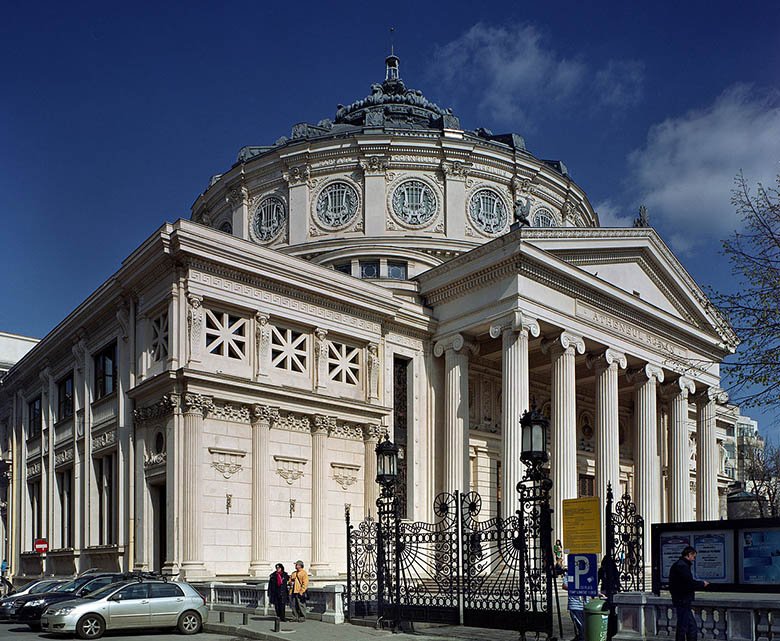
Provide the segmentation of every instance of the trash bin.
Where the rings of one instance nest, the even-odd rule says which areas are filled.
[[[585,630],[585,637],[586,641],[607,641],[608,629],[609,611],[606,607],[607,603],[604,599],[594,598],[584,605],[586,619]]]

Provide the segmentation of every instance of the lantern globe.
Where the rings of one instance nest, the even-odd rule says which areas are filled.
[[[393,442],[389,440],[389,436],[385,434],[385,439],[378,444],[375,449],[376,457],[376,467],[377,473],[376,478],[376,482],[383,486],[393,485],[397,482],[398,470],[398,459],[399,449]]]
[[[530,410],[526,410],[520,420],[521,428],[521,460],[525,463],[529,464],[535,462],[545,462],[548,460],[547,449],[547,431],[549,427],[549,420],[533,406]]]

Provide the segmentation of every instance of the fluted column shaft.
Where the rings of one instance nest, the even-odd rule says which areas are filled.
[[[376,518],[376,502],[378,498],[378,485],[376,482],[376,447],[378,443],[380,428],[376,425],[367,425],[363,427],[364,447],[364,515],[373,514]]]
[[[270,561],[269,543],[270,525],[269,502],[270,504],[269,485],[270,430],[272,422],[278,415],[278,410],[272,407],[256,405],[252,409],[252,503],[251,510],[252,520],[251,557],[249,573],[254,576],[261,576],[268,572]]]
[[[328,480],[327,459],[327,443],[328,429],[333,419],[322,416],[315,416],[311,434],[312,456],[312,519],[311,523],[312,533],[312,552],[311,569],[313,574],[321,574],[330,570],[327,563],[328,553],[328,521],[327,484]]]
[[[697,520],[715,520],[719,518],[718,491],[718,456],[716,436],[716,406],[718,401],[725,402],[725,392],[716,388],[710,388],[697,399],[697,509],[696,516]]]
[[[462,336],[457,335],[452,338],[440,341],[434,346],[434,353],[438,358],[443,354],[445,358],[445,385],[444,414],[445,423],[444,446],[444,490],[448,492],[460,491],[467,493],[470,489],[468,450],[469,435],[468,372],[468,348]]]
[[[675,393],[671,400],[670,409],[669,432],[669,520],[673,522],[678,521],[687,521],[691,519],[690,490],[690,477],[689,462],[690,458],[689,441],[688,416],[689,394],[694,393],[694,383],[686,377],[680,377],[673,387]]]
[[[515,487],[523,475],[523,465],[520,459],[522,447],[519,420],[523,412],[529,408],[528,351],[528,332],[524,330],[516,332],[509,327],[502,332],[503,357],[502,362],[502,440],[501,444],[502,478],[502,517],[511,516],[517,508],[516,493]]]
[[[559,338],[543,344],[543,350],[549,350],[552,364],[551,377],[551,433],[552,457],[551,468],[553,480],[552,496],[553,514],[553,539],[562,538],[562,500],[577,497],[576,389],[575,364],[576,353],[584,353],[584,340],[564,332]]]
[[[626,360],[624,355],[608,348],[602,355],[589,361],[596,374],[595,416],[596,460],[596,491],[601,500],[603,506],[606,501],[608,484],[612,485],[614,494],[620,494],[620,466],[618,404],[618,368],[626,368]]]
[[[638,513],[643,516],[645,524],[644,539],[644,565],[650,565],[651,525],[660,521],[660,502],[661,492],[660,463],[657,446],[658,440],[657,432],[658,424],[657,398],[658,384],[664,380],[662,368],[648,364],[632,376],[635,383],[634,396],[636,429],[635,442],[635,501]]]
[[[201,460],[202,438],[204,414],[210,405],[210,398],[192,394],[185,394],[184,405],[181,464],[183,491],[180,517],[182,525],[180,529],[182,540],[182,572],[185,579],[203,575],[205,571],[201,533],[201,513],[202,485]]]

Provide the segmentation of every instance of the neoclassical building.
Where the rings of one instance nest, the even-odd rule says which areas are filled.
[[[396,56],[388,57],[385,82],[372,85],[370,96],[338,108],[334,119],[299,124],[272,145],[242,148],[234,165],[214,178],[192,206],[191,219],[161,226],[123,262],[121,268],[10,370],[2,386],[0,421],[13,451],[11,557],[14,574],[61,573],[92,567],[160,569],[189,578],[267,575],[273,562],[304,558],[317,578],[345,572],[344,505],[358,518],[375,509],[375,444],[385,431],[401,448],[401,508],[405,519],[431,519],[433,498],[442,490],[479,491],[487,516],[516,510],[515,484],[520,478],[519,417],[533,402],[549,415],[554,500],[605,493],[607,482],[631,493],[647,521],[713,519],[723,514],[737,411],[720,388],[719,362],[736,348],[735,334],[643,216],[634,228],[602,228],[585,192],[572,180],[563,162],[538,159],[519,135],[463,130],[457,117],[400,81]],[[35,538],[47,538],[51,549],[44,561],[31,550]]]

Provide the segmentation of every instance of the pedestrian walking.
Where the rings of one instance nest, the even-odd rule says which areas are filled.
[[[283,564],[276,564],[274,572],[269,576],[268,591],[269,601],[273,604],[276,612],[276,617],[282,621],[286,621],[286,608],[288,601],[288,585],[290,577],[285,571]]]
[[[292,611],[298,622],[304,621],[306,617],[304,604],[308,599],[307,593],[309,578],[304,566],[303,561],[299,560],[295,564],[295,570],[289,578]]]
[[[671,567],[669,575],[669,587],[673,604],[676,609],[677,623],[675,641],[697,641],[698,635],[698,630],[691,607],[694,599],[696,590],[705,588],[709,585],[709,581],[699,581],[694,578],[692,572],[692,565],[698,552],[692,546],[686,546],[682,551],[681,556]]]
[[[580,596],[574,596],[568,593],[569,588],[568,583],[568,576],[563,580],[563,589],[567,591],[567,606],[574,628],[575,635],[572,641],[585,641],[584,631],[585,623],[584,607],[586,602],[586,597]]]

